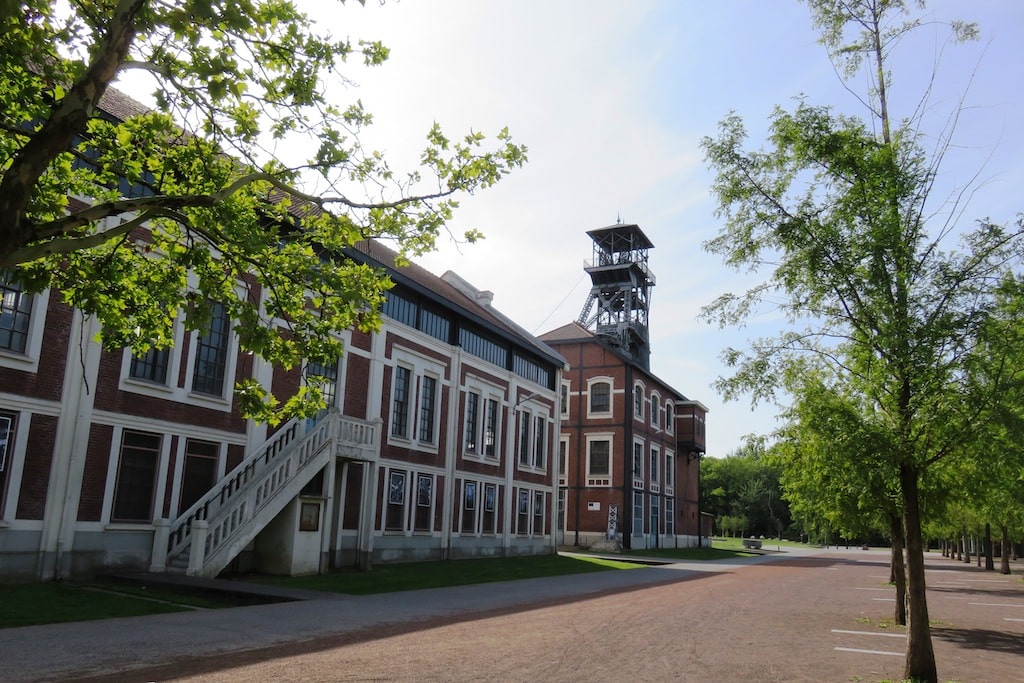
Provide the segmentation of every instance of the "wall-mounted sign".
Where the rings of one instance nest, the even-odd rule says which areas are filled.
[[[599,511],[601,508],[601,502],[587,502],[587,507],[588,511]]]

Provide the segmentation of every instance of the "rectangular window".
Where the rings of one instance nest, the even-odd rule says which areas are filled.
[[[411,327],[415,327],[416,321],[416,313],[417,307],[413,302],[391,291],[386,294],[386,299],[381,308],[381,313],[386,316]]]
[[[530,465],[530,423],[531,419],[529,414],[525,412],[520,412],[519,458],[520,464],[526,466]]]
[[[651,418],[651,423],[655,428],[659,427],[660,409],[659,402],[658,404],[659,399],[652,395],[650,408]]]
[[[15,414],[0,413],[0,473],[6,471],[7,467],[7,454],[13,450],[13,443],[15,420]],[[2,500],[2,495],[3,491],[2,484],[3,482],[2,475],[0,475],[0,500]]]
[[[565,383],[562,383],[560,389],[560,412],[562,416],[568,416],[569,412],[569,385]]]
[[[306,372],[307,378],[320,385],[320,387],[326,408],[329,409],[335,406],[336,402],[338,379],[338,361],[328,364],[324,364],[315,362],[311,362],[307,364]]]
[[[408,438],[408,421],[410,382],[411,374],[408,368],[401,366],[396,366],[394,370],[394,378],[391,431],[393,436]]]
[[[465,481],[463,491],[463,503],[461,531],[464,533],[475,533],[476,529],[477,491],[477,482]]]
[[[521,535],[525,535],[529,533],[528,524],[529,526],[529,491],[520,488],[518,494],[517,517],[517,533]]]
[[[665,503],[665,518],[664,527],[666,535],[674,535],[674,499],[670,498],[666,498]]]
[[[488,457],[496,457],[496,453],[498,416],[498,401],[494,399],[486,399],[485,425],[484,442],[484,455]]]
[[[181,486],[181,493],[179,507],[179,515],[188,509],[214,486],[217,478],[219,454],[219,444],[189,439],[186,441]]]
[[[675,460],[673,455],[667,454],[666,459],[665,473],[664,478],[666,487],[670,488],[674,486],[674,464]]]
[[[534,446],[534,467],[541,469],[545,467],[546,425],[546,419],[542,416],[535,416],[535,423]]]
[[[589,443],[588,477],[608,477],[610,474],[610,442],[606,440],[596,440]]]
[[[418,328],[430,336],[443,342],[449,342],[450,328],[449,320],[439,314],[424,308],[420,306],[420,318]]]
[[[597,382],[590,386],[590,413],[606,413],[610,412],[610,385],[606,382]]]
[[[497,486],[494,484],[484,484],[484,493],[482,523],[482,532],[492,534],[496,532],[495,521],[496,523],[496,494]]]
[[[0,294],[3,298],[0,302],[0,349],[4,349],[18,353],[26,353],[32,308],[32,295],[23,292],[20,285],[7,281],[5,274],[0,274]]]
[[[544,531],[545,507],[545,494],[541,491],[534,491],[534,498],[533,521],[532,533],[536,535],[543,535]]]
[[[429,475],[421,474],[417,476],[416,508],[415,517],[415,531],[432,531],[433,476]]]
[[[650,498],[650,518],[651,522],[650,526],[649,533],[656,536],[659,532],[661,518],[661,514],[659,502],[660,499],[656,496],[652,495]]]
[[[152,348],[142,356],[132,356],[130,370],[130,377],[163,385],[166,385],[170,354],[168,349],[160,349]]]
[[[652,446],[650,456],[650,474],[651,482],[657,482],[659,479],[659,469],[660,451],[656,448]]]
[[[385,524],[385,530],[404,530],[405,526],[404,522],[405,500],[405,472],[397,471],[391,471],[389,475]]]
[[[633,447],[633,457],[632,470],[634,479],[639,481],[642,485],[643,475],[643,444],[634,442]]]
[[[434,443],[434,421],[436,409],[436,398],[437,381],[434,377],[424,376],[421,382],[420,409],[419,413],[418,436],[419,441],[426,443]]]
[[[122,440],[111,514],[111,521],[120,522],[150,522],[153,518],[156,478],[156,474],[160,455],[161,437],[156,434],[126,431],[122,434]]]
[[[477,454],[477,440],[479,425],[479,406],[480,398],[479,394],[471,392],[467,394],[466,403],[465,434],[465,449],[467,453]]]
[[[644,392],[642,387],[638,385],[634,389],[634,416],[641,419],[643,416]]]
[[[214,303],[211,308],[211,317],[207,329],[197,337],[197,345],[195,357],[192,389],[196,392],[216,396],[223,396],[227,364],[230,324],[225,307],[220,303]]]
[[[644,497],[642,492],[634,492],[633,497],[633,520],[632,531],[633,535],[643,535],[644,510]]]
[[[563,478],[567,477],[567,471],[568,467],[567,458],[568,442],[564,439],[560,439],[559,444],[559,458],[558,469],[559,476]]]

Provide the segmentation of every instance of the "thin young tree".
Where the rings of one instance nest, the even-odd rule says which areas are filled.
[[[740,324],[765,301],[777,304],[793,325],[775,337],[753,341],[747,350],[727,349],[722,356],[734,373],[716,383],[727,398],[748,392],[758,401],[778,389],[787,369],[809,354],[827,365],[848,392],[871,407],[877,428],[884,429],[886,448],[876,467],[897,487],[905,537],[908,633],[904,676],[912,680],[937,681],[926,598],[921,511],[922,477],[957,452],[957,440],[984,420],[983,407],[965,399],[965,359],[991,306],[992,293],[1005,269],[1019,261],[1024,241],[1021,223],[1005,226],[984,220],[972,228],[955,224],[957,214],[931,212],[930,197],[955,128],[945,128],[924,146],[921,108],[900,119],[892,113],[890,89],[894,46],[918,25],[901,0],[809,0],[809,7],[822,41],[852,93],[856,81],[873,84],[859,95],[862,116],[845,115],[803,99],[791,112],[778,108],[770,118],[769,146],[759,151],[748,151],[744,121],[734,113],[721,121],[718,136],[703,140],[705,155],[715,174],[713,186],[724,228],[704,246],[731,266],[766,274],[766,280],[744,293],[724,295],[704,308],[705,317],[722,325]],[[973,25],[951,23],[953,39],[971,38],[975,33]]]

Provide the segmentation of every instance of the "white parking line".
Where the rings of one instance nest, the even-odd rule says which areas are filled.
[[[877,601],[894,602],[896,601],[895,598],[872,598],[873,601]]]
[[[973,602],[969,602],[968,605],[979,606],[1009,607],[1017,607],[1024,608],[1024,604],[1000,603],[991,603]]]
[[[1004,618],[1005,621],[1018,622],[1024,622],[1024,619],[1020,618]]]
[[[836,633],[859,635],[876,636],[896,638],[906,638],[906,634],[896,633],[869,632],[837,629],[832,629],[831,632]]]
[[[859,587],[855,587],[855,590],[870,591],[883,591],[890,592],[894,589],[890,588],[879,588]]]
[[[871,654],[895,656],[903,656],[906,654],[902,652],[879,651],[877,650],[859,649],[855,648],[835,647],[834,650],[839,651],[867,654]]]

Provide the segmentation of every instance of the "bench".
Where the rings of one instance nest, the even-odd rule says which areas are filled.
[[[755,538],[743,538],[742,543],[743,547],[749,549],[760,549],[762,546],[762,540]]]

